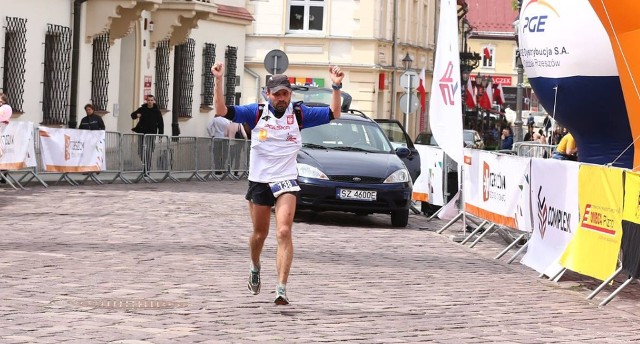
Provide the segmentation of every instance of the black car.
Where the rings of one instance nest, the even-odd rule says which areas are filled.
[[[302,137],[303,144],[297,158],[299,175],[298,182],[301,188],[297,201],[299,209],[334,210],[362,214],[381,213],[390,214],[392,225],[396,227],[407,227],[413,186],[410,174],[401,159],[406,157],[411,153],[407,147],[394,148],[383,131],[377,123],[363,114],[355,114],[343,113],[340,118],[323,125],[304,129]]]
[[[410,137],[401,123],[394,119],[374,119],[380,126],[386,134],[394,148],[403,147],[410,149],[410,154],[406,157],[402,159],[409,170],[413,183],[419,175],[421,170],[421,163],[419,153],[415,147]]]

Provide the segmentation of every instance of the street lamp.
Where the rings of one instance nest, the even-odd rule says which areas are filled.
[[[408,120],[409,114],[411,107],[410,108],[412,97],[412,75],[409,73],[407,73],[408,80],[407,101],[407,110],[405,114],[404,123],[405,130],[408,131]],[[405,68],[405,71],[408,72],[411,67],[411,65],[413,61],[410,56],[408,52],[407,52],[405,57],[401,60]]]
[[[522,4],[522,0],[518,0],[517,7],[518,12],[518,16],[513,24],[515,36],[515,41],[518,46],[516,50],[516,60],[517,82],[516,105],[516,118],[514,123],[515,129],[515,133],[514,142],[521,142],[523,139],[523,131],[522,124],[523,126],[522,115],[523,89],[523,77],[524,69],[521,58],[519,48],[519,39],[518,39],[520,24],[519,15]]]

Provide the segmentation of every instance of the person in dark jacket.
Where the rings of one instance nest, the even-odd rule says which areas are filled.
[[[137,119],[139,120],[136,126],[132,130],[137,133],[144,134],[164,134],[164,124],[161,112],[155,102],[155,97],[152,95],[147,95],[146,99],[146,103],[139,107],[138,109],[131,113],[131,117],[133,120]]]
[[[99,115],[95,114],[95,107],[91,104],[86,104],[84,108],[87,115],[80,121],[79,129],[90,130],[105,130],[105,125],[102,119]]]
[[[132,119],[138,119],[138,124],[131,130],[137,133],[145,135],[151,134],[153,135],[157,134],[164,135],[164,122],[160,111],[155,101],[155,97],[152,95],[146,95],[146,103],[130,114]],[[155,138],[150,138],[138,137],[138,152],[141,159],[144,164],[144,171],[147,172],[151,169],[151,156],[155,148]],[[147,153],[145,157],[145,149],[144,142],[147,143],[146,151]]]

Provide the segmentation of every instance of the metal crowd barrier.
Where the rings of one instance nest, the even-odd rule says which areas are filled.
[[[532,142],[518,142],[513,144],[513,148],[517,153],[518,156],[530,157],[539,158],[551,158],[553,151],[556,146],[552,145],[536,143]]]
[[[200,181],[231,179],[238,180],[248,176],[250,149],[250,141],[235,139],[215,139],[207,137],[172,137],[164,135],[147,135],[132,133],[125,134],[107,131],[105,135],[105,170],[98,172],[46,172],[42,163],[42,155],[38,130],[34,134],[34,144],[37,166],[25,169],[1,171],[0,180],[4,180],[10,187],[24,189],[24,185],[35,179],[45,187],[49,185],[40,177],[61,175],[54,184],[65,181],[74,187],[90,180],[97,184],[114,183],[119,180],[125,184],[136,183],[141,181],[157,183],[168,179],[178,183],[180,177],[188,181],[195,178]]]

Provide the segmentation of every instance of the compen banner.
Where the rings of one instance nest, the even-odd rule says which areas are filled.
[[[106,170],[105,157],[105,131],[101,130],[80,130],[72,129],[39,127],[39,132],[42,156],[42,163],[46,172],[94,172]]]
[[[529,232],[532,226],[531,222],[529,173],[530,159],[514,156],[494,154],[485,151],[464,149],[464,186],[463,190],[465,205],[465,210],[469,213],[497,224]]]
[[[533,231],[530,237],[526,255],[522,258],[521,263],[535,270],[548,276],[554,276],[562,270],[559,259],[576,231],[579,223],[578,198],[578,185],[579,163],[552,159],[531,159],[531,194],[533,218]]]

